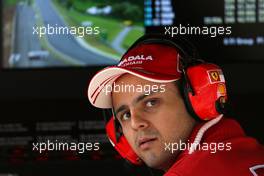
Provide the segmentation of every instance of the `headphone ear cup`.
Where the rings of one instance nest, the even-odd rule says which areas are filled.
[[[119,138],[117,141],[115,127],[115,122],[114,117],[111,117],[109,121],[107,122],[106,127],[106,133],[108,138],[110,142],[121,156],[125,159],[132,163],[133,164],[137,165],[141,165],[143,164],[137,155],[133,150],[126,139],[124,135],[119,136]]]
[[[223,73],[220,67],[214,64],[208,63],[204,63],[192,66],[191,66],[186,69],[186,73],[192,88],[193,94],[189,91],[188,87],[189,87],[188,83],[184,80],[184,94],[187,104],[187,108],[191,110],[191,114],[200,119],[205,120],[209,120],[214,118],[223,113],[224,113],[225,105],[227,101],[227,95],[225,81]]]
[[[216,105],[216,109],[219,113],[224,114],[227,112],[228,107],[226,106],[228,106],[228,102],[227,102],[225,97],[223,96],[221,96],[221,98],[220,96],[216,102],[215,107]]]

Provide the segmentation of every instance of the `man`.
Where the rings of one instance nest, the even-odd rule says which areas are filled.
[[[264,175],[264,148],[253,139],[246,136],[237,122],[223,117],[223,110],[227,98],[224,79],[220,68],[215,65],[193,60],[193,55],[189,55],[180,44],[159,38],[153,38],[145,36],[135,43],[124,55],[118,65],[106,68],[96,74],[91,81],[88,90],[88,98],[93,105],[100,108],[112,108],[115,124],[115,132],[121,129],[125,139],[138,158],[148,166],[152,168],[163,170],[166,176],[217,175]],[[121,153],[118,147],[118,139],[114,139],[108,134],[116,149]]]

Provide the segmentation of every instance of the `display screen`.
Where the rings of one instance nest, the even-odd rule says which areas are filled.
[[[182,0],[172,1],[174,0],[145,0],[145,18],[144,20],[148,30],[146,31],[154,31],[156,30],[172,37],[183,35],[191,39],[200,51],[202,56],[209,60],[216,62],[222,62],[226,63],[231,62],[250,62],[263,61],[264,55],[264,4],[264,0],[220,0],[212,1],[206,0],[201,2],[193,0],[187,2]]]
[[[120,57],[131,44],[138,38],[144,34],[144,29],[143,25],[144,19],[144,6],[142,1],[126,0],[127,1],[110,0],[100,0],[102,1],[92,0],[87,1],[79,0],[6,0],[2,2],[2,23],[5,27],[2,31],[3,35],[3,57],[2,62],[3,68],[31,68],[85,66],[93,66],[110,65],[115,64]]]

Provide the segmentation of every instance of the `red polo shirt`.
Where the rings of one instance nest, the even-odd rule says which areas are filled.
[[[164,176],[264,176],[264,147],[259,144],[256,140],[250,137],[246,136],[244,132],[240,126],[236,121],[230,119],[224,118],[217,123],[206,130],[200,142],[200,147],[192,153],[190,155],[188,149],[184,150],[178,157],[176,162],[172,166],[165,174]],[[199,130],[205,124],[199,124],[193,131],[189,140],[192,143],[196,137]],[[217,150],[215,151],[215,145],[219,145]],[[211,148],[209,147],[211,144]]]

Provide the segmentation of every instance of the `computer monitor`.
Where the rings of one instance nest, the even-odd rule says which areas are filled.
[[[63,67],[81,67],[114,65],[120,57],[125,51],[136,39],[144,34],[143,17],[143,2],[137,1],[103,1],[87,1],[47,0],[20,0],[14,1],[12,0],[2,1],[3,12],[2,21],[4,28],[2,29],[3,35],[3,47],[2,69],[23,69],[40,68]]]
[[[173,1],[171,0],[145,0],[145,23],[147,32],[154,31],[160,31],[158,32],[169,36],[176,37],[180,35],[184,35],[192,41],[200,51],[200,54],[204,59],[218,63],[263,63],[264,59],[264,6],[264,0],[218,0],[214,1],[206,0],[201,2],[193,0],[187,2],[182,0]]]
[[[103,1],[92,0],[88,1],[76,0],[11,0],[1,1],[1,10],[2,12],[1,21],[3,28],[1,28],[1,51],[2,56],[0,60],[0,81],[5,83],[0,85],[0,97],[7,99],[23,99],[34,98],[38,99],[57,98],[78,98],[85,97],[85,91],[79,87],[86,87],[91,75],[101,68],[105,66],[116,64],[121,56],[125,51],[134,41],[145,33],[144,22],[144,5],[143,1],[126,0],[121,2],[116,0],[109,1],[101,0]]]

